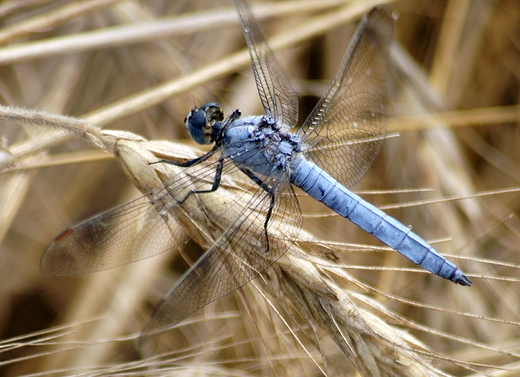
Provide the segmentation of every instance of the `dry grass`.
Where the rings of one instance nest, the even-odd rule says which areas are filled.
[[[518,279],[520,224],[517,217],[520,179],[519,121],[520,11],[515,0],[467,1],[396,0],[390,4],[399,14],[392,52],[392,76],[389,83],[388,130],[401,136],[388,139],[375,165],[355,190],[399,219],[451,257],[474,280],[474,287],[464,288],[418,270],[398,254],[382,248],[374,239],[303,195],[298,198],[307,217],[298,243],[263,276],[239,291],[204,308],[139,351],[134,342],[152,309],[187,267],[183,259],[195,259],[199,253],[195,244],[120,268],[76,278],[48,278],[39,273],[39,259],[50,241],[70,225],[139,195],[134,185],[145,190],[157,177],[154,167],[145,178],[126,179],[122,171],[159,156],[186,158],[193,154],[181,123],[191,106],[216,99],[227,112],[240,107],[244,114],[261,113],[242,35],[229,1],[222,4],[222,11],[207,11],[207,1],[30,1],[1,3],[0,12],[4,27],[0,36],[0,92],[2,105],[44,111],[47,115],[1,108],[2,126],[0,210],[1,375],[280,375],[364,375],[518,375],[520,350]],[[271,46],[283,49],[278,55],[300,94],[304,94],[302,113],[306,113],[335,71],[359,16],[372,5],[367,2],[314,1],[277,2],[258,8],[268,35],[276,35]],[[167,139],[175,144],[143,141],[126,134],[101,131],[98,127],[135,132],[150,140]],[[124,141],[128,152],[117,161],[95,148],[111,150]],[[63,113],[83,121],[48,115]],[[41,125],[74,132],[57,132]],[[235,194],[231,185],[221,192]]]

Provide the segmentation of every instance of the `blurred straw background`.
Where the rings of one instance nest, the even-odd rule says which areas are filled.
[[[422,374],[515,376],[520,368],[519,224],[520,138],[520,9],[516,0],[397,0],[388,2],[397,13],[388,90],[388,131],[390,136],[373,168],[354,190],[402,221],[459,265],[475,282],[469,289],[423,273],[396,252],[386,251],[372,238],[303,195],[299,197],[306,219],[303,227],[317,239],[313,249],[328,250],[329,263],[344,263],[345,273],[363,283],[355,284],[338,274],[332,279],[366,310],[399,329],[416,351],[411,358],[431,366]],[[38,263],[49,242],[69,226],[140,195],[112,157],[63,132],[4,121],[0,124],[2,172],[0,176],[0,375],[256,375],[356,375],[356,370],[325,326],[305,322],[296,305],[278,301],[276,295],[262,297],[258,282],[201,310],[145,350],[136,350],[134,340],[154,307],[187,267],[179,254],[173,252],[113,270],[74,278],[43,277]],[[181,121],[193,106],[217,100],[227,113],[239,107],[245,114],[262,113],[242,35],[231,1],[184,0],[168,1],[68,1],[26,0],[0,3],[0,104],[83,118],[100,127],[135,132],[149,139],[166,139],[190,145]],[[254,10],[268,36],[276,36],[271,46],[282,49],[276,55],[301,95],[302,121],[335,72],[360,17],[376,3],[371,1],[291,1],[254,2]],[[381,368],[380,375],[402,375],[399,371]],[[196,259],[193,243],[183,251]]]

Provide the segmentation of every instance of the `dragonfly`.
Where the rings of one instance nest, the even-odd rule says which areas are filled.
[[[184,161],[161,160],[150,163],[170,164],[182,169],[182,173],[146,195],[87,220],[65,231],[50,244],[42,257],[41,269],[44,274],[56,276],[76,275],[103,270],[139,260],[176,248],[190,237],[182,227],[179,215],[205,217],[212,226],[201,230],[209,239],[207,250],[180,279],[155,309],[143,330],[140,340],[146,340],[173,327],[195,311],[243,286],[263,273],[287,251],[302,225],[302,214],[294,190],[295,186],[369,233],[413,262],[434,274],[468,287],[473,283],[457,266],[445,258],[409,228],[347,189],[358,182],[370,168],[381,148],[385,137],[385,85],[394,18],[391,9],[385,5],[375,7],[365,15],[358,27],[334,77],[325,93],[300,127],[296,127],[298,120],[298,97],[267,44],[264,34],[245,0],[234,0],[250,55],[254,78],[265,115],[243,116],[237,109],[226,118],[218,103],[209,102],[191,110],[183,122],[190,136],[199,144],[213,144],[212,149],[201,157]],[[238,175],[249,182],[246,206],[238,201],[214,199],[227,176]],[[234,214],[230,221],[222,221],[230,214]]]

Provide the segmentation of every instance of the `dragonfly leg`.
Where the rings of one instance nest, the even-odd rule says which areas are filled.
[[[270,197],[270,203],[267,215],[266,216],[264,224],[264,229],[266,240],[266,252],[270,251],[269,245],[269,241],[267,227],[273,212],[275,201],[275,195],[273,189],[270,187],[249,169],[242,167],[239,169],[245,174],[263,189]]]
[[[214,192],[218,189],[220,185],[223,168],[223,160],[222,158],[217,161],[217,167],[215,173],[215,177],[211,188],[207,190],[190,190],[183,199],[178,201],[178,203],[182,204],[193,194],[197,194]],[[181,167],[189,167],[197,164],[202,162],[206,160],[214,154],[217,150],[212,150],[204,155],[198,158],[181,163],[169,160],[160,160],[155,162],[151,162],[148,164],[165,163],[170,164]]]
[[[183,199],[179,201],[180,204],[184,203],[192,194],[199,194],[210,193],[216,191],[219,187],[221,182],[221,178],[223,169],[223,160],[222,158],[218,160],[217,165],[215,172],[215,176],[214,181],[211,188],[206,190],[190,190]]]
[[[224,159],[220,158],[217,163],[217,167],[215,173],[215,178],[213,184],[211,188],[207,190],[190,190],[182,200],[178,201],[181,204],[185,202],[192,194],[208,193],[216,191],[220,185],[223,168],[223,160]],[[164,159],[157,161],[153,162],[149,162],[149,164],[165,163],[185,168],[193,166],[205,161],[217,152],[219,149],[214,147],[212,150],[200,157],[180,163],[173,161]]]
[[[147,163],[149,164],[149,165],[161,163],[165,163],[181,167],[190,167],[198,164],[205,161],[215,154],[219,149],[215,147],[207,153],[197,158],[180,163],[175,161],[164,159],[157,161]]]

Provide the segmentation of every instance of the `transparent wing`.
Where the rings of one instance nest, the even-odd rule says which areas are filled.
[[[214,182],[216,163],[214,158],[211,163],[188,169],[172,166],[172,178],[163,186],[142,197],[89,219],[65,231],[52,242],[44,253],[40,265],[43,274],[55,276],[68,276],[94,272],[112,268],[154,256],[174,248],[191,238],[203,245],[205,241],[196,230],[207,227],[204,218],[199,216],[196,224],[189,215],[200,211],[195,195],[191,200],[183,201],[189,191],[208,190]]]
[[[261,177],[264,184],[273,194],[275,199],[237,169],[231,156],[225,160],[221,185],[219,189],[213,192],[187,195],[190,191],[210,190],[214,182],[218,158],[214,156],[205,163],[180,169],[164,188],[90,219],[68,230],[54,240],[44,254],[41,264],[42,271],[49,275],[74,275],[107,269],[156,255],[173,248],[190,237],[207,250],[204,255],[174,288],[156,311],[145,330],[145,337],[172,327],[194,311],[244,285],[261,273],[285,253],[302,226],[302,218],[298,202],[284,172],[275,177]],[[272,214],[266,230],[266,215],[272,205]],[[251,159],[256,159],[256,155],[252,154]]]
[[[299,130],[298,133],[306,145],[306,155],[340,182],[348,187],[358,182],[369,169],[380,151],[385,136],[384,104],[389,46],[392,38],[393,24],[392,10],[387,6],[383,5],[373,9],[364,17],[359,26],[335,76],[326,92]]]
[[[109,269],[156,255],[171,249],[184,242],[189,238],[186,232],[174,217],[170,216],[169,212],[174,203],[166,199],[165,189],[135,200],[91,218],[65,231],[52,242],[44,253],[40,265],[43,275],[64,276],[76,275]],[[158,199],[150,199],[153,195]]]
[[[208,190],[215,180],[216,162],[214,157],[209,163],[186,169],[170,165],[171,178],[162,186],[142,197],[89,219],[65,231],[52,242],[44,253],[40,265],[43,274],[54,276],[66,276],[84,274],[108,269],[151,257],[172,249],[188,240],[190,237],[203,246],[209,247],[197,229],[205,229],[207,226],[205,218],[199,215],[194,222],[190,215],[201,211],[195,197],[183,202],[189,191]]]
[[[276,190],[276,199],[272,217],[268,225],[269,238],[266,238],[264,224],[271,200],[264,190],[258,190],[251,196],[246,196],[249,200],[246,209],[239,205],[231,209],[233,216],[238,209],[238,214],[223,233],[215,241],[213,245],[180,280],[155,310],[145,328],[139,342],[144,343],[157,334],[171,328],[195,311],[243,286],[263,272],[285,253],[302,225],[300,208],[291,186],[286,179],[276,182],[263,181]]]
[[[265,37],[257,21],[253,18],[246,0],[233,0],[237,9],[249,51],[255,80],[259,95],[266,114],[270,116],[274,119],[281,125],[285,125],[289,128],[295,127],[298,121],[298,98],[290,82],[281,69],[272,52],[266,42]]]

